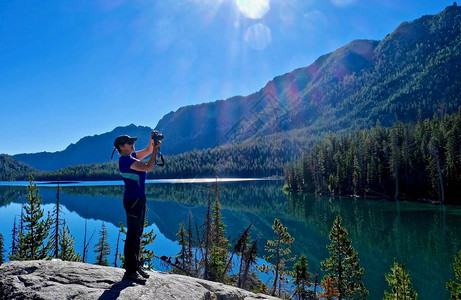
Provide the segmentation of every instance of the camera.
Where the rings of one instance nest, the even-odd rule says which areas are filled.
[[[164,135],[159,133],[159,132],[155,130],[155,131],[152,132],[151,136],[154,141],[155,144],[158,144],[158,142],[164,139]]]

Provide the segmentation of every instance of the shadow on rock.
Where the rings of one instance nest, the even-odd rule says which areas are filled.
[[[127,288],[128,287],[133,286],[136,284],[132,281],[128,280],[123,280],[121,281],[116,283],[112,285],[110,289],[104,291],[104,292],[99,298],[99,300],[106,300],[117,299],[123,289]]]

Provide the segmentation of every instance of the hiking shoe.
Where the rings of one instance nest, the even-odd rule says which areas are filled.
[[[141,276],[141,275],[136,272],[128,272],[130,273],[125,272],[125,273],[122,280],[129,280],[137,283],[144,284],[146,283],[146,279]]]
[[[145,278],[147,278],[145,279],[149,278],[150,275],[148,274],[146,269],[142,267],[139,267],[137,271],[139,274],[140,275]]]

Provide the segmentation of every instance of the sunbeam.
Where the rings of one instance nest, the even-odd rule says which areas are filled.
[[[262,50],[266,48],[271,42],[271,32],[269,28],[263,24],[262,23],[258,23],[258,24],[253,25],[248,28],[245,34],[245,40],[249,45],[252,48],[256,50]]]
[[[261,18],[269,11],[270,7],[269,0],[236,0],[236,4],[243,15],[244,15],[248,18],[253,19],[259,19]]]

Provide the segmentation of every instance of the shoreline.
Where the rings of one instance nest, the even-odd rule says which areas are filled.
[[[416,198],[418,199],[413,198],[403,197],[397,200],[396,200],[391,197],[384,195],[380,196],[372,195],[347,195],[323,194],[318,194],[307,191],[301,190],[290,189],[284,188],[285,191],[292,193],[309,193],[315,195],[326,197],[331,197],[335,199],[340,199],[341,197],[356,198],[361,198],[365,200],[384,200],[390,202],[400,202],[398,203],[406,202],[410,202],[428,204],[438,206],[452,206],[457,208],[461,208],[461,204],[458,204],[445,201],[445,204],[443,204],[437,200],[426,198]]]
[[[146,179],[146,184],[161,184],[168,183],[172,184],[183,183],[206,183],[221,182],[225,183],[228,182],[261,181],[272,181],[283,180],[283,178],[273,177],[242,178],[224,177],[226,178],[187,178],[165,179]],[[124,184],[123,180],[100,180],[96,181],[74,180],[64,180],[59,182],[59,186],[99,186],[122,185]],[[29,185],[29,181],[0,181],[0,186],[24,186],[24,187]],[[58,181],[54,180],[48,181],[41,181],[34,181],[38,186],[51,187],[55,187],[58,185]]]

